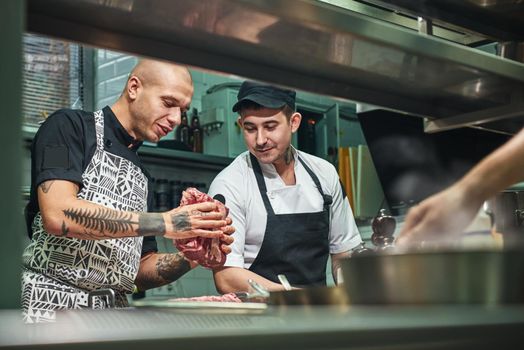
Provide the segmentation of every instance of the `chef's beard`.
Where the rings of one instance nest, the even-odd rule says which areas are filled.
[[[290,146],[288,146],[285,150],[281,152],[276,148],[272,148],[266,153],[260,154],[256,152],[260,150],[255,147],[255,154],[258,160],[263,164],[273,164],[281,161],[288,165],[293,161],[294,157]],[[261,148],[264,149],[266,148]]]

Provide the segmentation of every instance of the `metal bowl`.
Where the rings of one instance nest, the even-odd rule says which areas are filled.
[[[524,250],[514,250],[512,251],[479,251],[421,252],[404,254],[388,253],[358,256],[342,261],[342,267],[345,291],[351,304],[504,304],[524,302]]]

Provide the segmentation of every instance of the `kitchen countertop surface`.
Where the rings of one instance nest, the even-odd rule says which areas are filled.
[[[428,349],[453,348],[478,349],[504,345],[503,349],[509,349],[516,341],[524,339],[524,305],[494,306],[480,306],[451,305],[447,306],[398,306],[304,307],[270,307],[266,310],[216,309],[131,308],[127,309],[90,311],[84,310],[63,312],[58,314],[57,322],[52,324],[23,325],[19,310],[0,310],[0,348],[46,348],[119,349],[128,349],[149,347],[176,349],[283,349],[370,349],[408,349],[423,348]]]

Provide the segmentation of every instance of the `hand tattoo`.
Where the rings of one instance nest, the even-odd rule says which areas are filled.
[[[212,215],[217,213],[209,212],[204,212],[197,210],[192,210],[191,213],[191,215],[203,217]]]
[[[175,231],[188,231],[191,229],[191,225],[189,215],[185,212],[179,212],[181,213],[176,213],[172,215],[171,216],[172,225],[173,225]]]

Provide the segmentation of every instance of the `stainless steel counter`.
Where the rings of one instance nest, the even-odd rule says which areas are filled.
[[[70,311],[59,314],[58,322],[53,324],[23,325],[18,311],[0,311],[0,348],[47,348],[118,349],[149,348],[230,350],[235,349],[382,349],[481,349],[494,347],[508,349],[519,340],[523,340],[524,322],[524,305],[501,307],[451,306],[431,307],[349,307],[325,308],[321,307],[276,309],[270,307],[267,311],[153,309],[149,308],[106,311]]]

